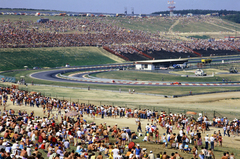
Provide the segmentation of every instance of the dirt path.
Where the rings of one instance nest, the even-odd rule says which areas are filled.
[[[172,32],[173,27],[177,25],[180,21],[180,18],[176,20],[173,25],[170,26],[172,27],[170,27],[168,32]]]

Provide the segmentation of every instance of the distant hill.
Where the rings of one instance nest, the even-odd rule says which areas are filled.
[[[205,10],[193,9],[190,9],[186,10],[174,10],[174,14],[182,14],[182,15],[190,13],[195,14],[206,14],[219,13],[219,15],[237,14],[240,14],[240,11],[226,10]],[[169,14],[169,10],[167,11],[162,11],[154,12],[151,14]]]

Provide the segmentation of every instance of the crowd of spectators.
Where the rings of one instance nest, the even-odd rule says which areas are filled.
[[[136,159],[151,159],[158,158],[165,159],[169,158],[178,159],[183,157],[179,154],[183,152],[192,154],[194,159],[198,157],[202,159],[208,158],[215,159],[214,151],[215,147],[223,145],[223,136],[238,136],[240,130],[239,128],[240,120],[234,119],[232,122],[225,117],[215,117],[211,120],[206,116],[200,116],[196,118],[193,116],[187,116],[183,114],[166,113],[164,110],[160,112],[148,109],[135,109],[112,106],[98,106],[81,104],[44,96],[35,92],[20,91],[16,87],[0,87],[0,104],[4,106],[4,110],[0,112],[0,131],[4,134],[0,140],[1,158],[30,158],[44,158],[44,154],[51,158],[57,159],[62,158],[66,159],[85,158],[96,158],[101,159],[104,157],[112,159],[121,159],[125,158]],[[91,117],[93,121],[97,118],[134,118],[137,126],[136,132],[130,127],[119,127],[117,123],[111,126],[106,123],[97,124],[93,122],[89,123],[83,118],[87,116]],[[156,158],[153,152],[147,153],[147,148],[142,148],[139,144],[135,144],[142,135],[143,141],[158,144],[162,144],[162,149],[169,148],[180,151],[167,156],[166,152],[156,154]],[[34,114],[34,110],[29,114],[25,111],[18,111],[15,113],[14,109],[6,110],[5,107],[9,101],[14,105],[21,106],[41,107],[44,115],[47,110],[48,117],[40,117]],[[218,131],[208,135],[209,127],[213,126],[219,129]],[[142,120],[147,120],[148,124],[143,127]],[[224,156],[235,157],[227,152]],[[73,151],[70,145],[75,146],[77,150]],[[76,113],[73,115],[68,115],[68,113]],[[160,129],[165,132],[160,134]]]
[[[123,28],[114,26],[107,24],[94,21],[84,20],[64,20],[60,21],[51,21],[47,23],[35,23],[27,21],[20,21],[14,22],[6,21],[2,21],[0,25],[0,48],[12,48],[27,47],[25,48],[34,47],[56,47],[79,46],[100,46],[108,44],[116,44],[133,43],[153,41],[154,35],[138,30],[129,32],[129,31]],[[64,33],[60,32],[61,28],[64,28],[66,32]],[[161,41],[159,39],[155,41]]]
[[[64,19],[50,21],[46,23],[39,23],[31,21],[26,21],[20,20],[16,21],[4,20],[0,23],[0,48],[17,48],[22,47],[26,48],[37,47],[54,47],[89,46],[105,46],[117,53],[126,53],[135,54],[139,52],[129,47],[129,45],[136,48],[140,51],[154,52],[155,51],[165,51],[173,53],[193,53],[193,51],[202,50],[214,50],[233,51],[240,48],[240,41],[238,40],[233,41],[223,40],[219,41],[212,39],[198,39],[192,38],[187,41],[176,41],[163,39],[159,34],[154,34],[146,31],[134,30],[130,30],[116,25],[117,21],[115,20],[109,21],[109,19],[103,19],[99,21],[95,19],[76,19],[62,18]],[[130,24],[132,20],[138,22],[143,21],[143,19],[133,19],[128,19]],[[175,21],[173,18],[166,18],[165,21]],[[189,18],[185,18],[188,21],[197,19]],[[204,18],[199,18],[200,22]],[[148,21],[152,21],[150,17]]]

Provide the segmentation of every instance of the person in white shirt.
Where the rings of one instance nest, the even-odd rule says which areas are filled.
[[[145,131],[149,131],[150,127],[148,122],[145,128]]]
[[[209,150],[208,149],[208,147],[209,139],[208,134],[207,134],[204,139],[205,139],[205,149]]]
[[[81,130],[82,129],[78,128],[77,135],[78,138],[82,137],[81,136]]]
[[[152,151],[151,152],[150,150],[149,159],[155,159],[155,156]]]
[[[183,131],[184,130],[180,129],[179,133],[182,138],[183,135]]]
[[[32,151],[30,147],[28,145],[26,152],[27,150],[27,155],[30,156],[31,156]]]
[[[139,118],[135,117],[137,118],[135,120],[137,126],[139,121],[140,121]]]
[[[215,138],[213,137],[213,133],[211,137],[210,136],[211,149],[214,150],[214,142]]]
[[[121,152],[118,152],[118,154],[117,159],[123,159],[123,155],[122,157]]]
[[[112,150],[113,154],[113,159],[118,159],[118,154],[119,150],[116,145],[115,148]]]

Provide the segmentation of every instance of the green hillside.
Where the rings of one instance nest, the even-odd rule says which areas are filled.
[[[114,56],[113,57],[100,48],[94,47],[59,47],[57,48],[28,48],[6,49],[0,49],[0,71],[6,70],[19,69],[23,69],[25,65],[30,68],[37,67],[51,67],[64,66],[68,62],[71,66],[88,65],[104,64],[111,63],[121,62],[124,60],[120,60]]]

